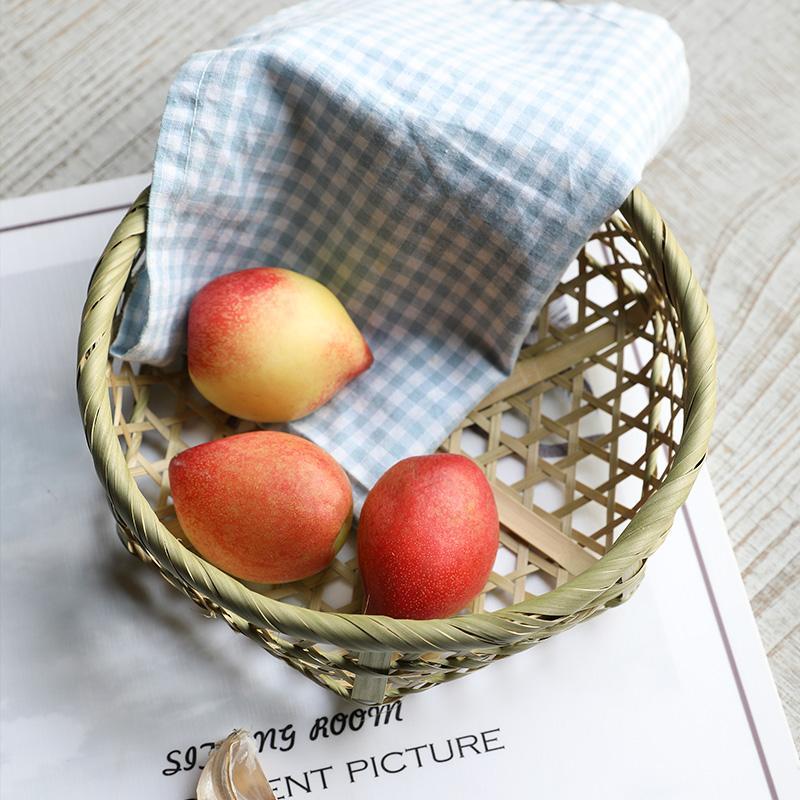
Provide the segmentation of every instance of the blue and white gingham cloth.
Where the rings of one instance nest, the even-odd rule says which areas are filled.
[[[322,280],[343,302],[375,352],[375,364],[320,410],[290,427],[329,450],[358,484],[357,496],[400,458],[433,450],[476,402],[509,373],[537,312],[587,236],[615,210],[638,181],[643,168],[681,119],[688,101],[688,74],[681,41],[661,18],[613,4],[578,6],[510,0],[315,0],[279,12],[221,50],[196,54],[183,66],[169,92],[156,155],[150,201],[146,264],[127,306],[113,353],[132,360],[165,365],[183,353],[187,308],[194,293],[216,275],[249,267],[280,264]]]

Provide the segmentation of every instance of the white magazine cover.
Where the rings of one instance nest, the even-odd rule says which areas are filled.
[[[478,797],[703,800],[712,797],[749,800],[800,798],[799,764],[709,477],[703,472],[664,545],[648,563],[646,579],[630,601],[530,650],[380,711],[363,713],[299,675],[217,621],[209,621],[155,573],[122,551],[84,440],[75,393],[76,344],[82,304],[91,271],[111,231],[147,179],[146,175],[0,203],[2,366],[2,537],[0,541],[0,680],[2,691],[0,794],[5,798],[188,800],[213,742],[239,727],[253,731],[277,798],[455,798]]]

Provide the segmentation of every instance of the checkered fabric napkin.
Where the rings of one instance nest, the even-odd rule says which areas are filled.
[[[128,359],[164,365],[182,355],[187,307],[194,293],[214,276],[248,267],[280,264],[318,278],[341,299],[372,347],[376,364],[321,409],[290,427],[329,450],[360,485],[358,495],[400,457],[432,451],[472,406],[508,374],[541,306],[587,236],[621,204],[647,163],[679,121],[687,104],[688,76],[681,42],[663,19],[614,4],[580,6],[501,0],[316,0],[281,11],[221,50],[195,54],[183,66],[169,92],[156,155],[150,203],[146,264],[131,295],[113,352]]]

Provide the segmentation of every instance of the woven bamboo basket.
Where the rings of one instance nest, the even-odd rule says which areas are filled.
[[[715,407],[715,339],[708,305],[685,256],[658,213],[640,190],[634,190],[618,212],[591,237],[539,316],[534,343],[524,349],[511,376],[480,403],[442,445],[442,450],[473,456],[493,485],[501,522],[499,557],[485,590],[462,615],[443,620],[405,621],[359,614],[362,600],[354,548],[349,541],[327,571],[298,583],[276,586],[249,586],[207,563],[183,541],[170,499],[167,465],[176,452],[198,442],[249,430],[256,426],[227,416],[195,394],[185,372],[168,372],[109,359],[109,349],[128,289],[143,258],[148,190],[135,202],[113,234],[95,269],[83,314],[78,353],[78,394],[87,440],[124,545],[212,616],[217,616],[302,673],[337,694],[367,704],[387,702],[461,676],[527,648],[627,599],[642,580],[646,559],[660,546],[691,487],[706,453]]]

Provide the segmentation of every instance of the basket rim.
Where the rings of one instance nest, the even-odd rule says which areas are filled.
[[[240,627],[270,628],[286,635],[342,646],[348,650],[421,652],[439,650],[456,652],[507,646],[528,637],[572,617],[576,621],[639,582],[642,563],[655,551],[671,527],[674,515],[687,497],[706,455],[716,404],[716,342],[709,307],[688,260],[657,210],[638,187],[633,190],[619,210],[645,249],[679,317],[686,346],[685,405],[684,429],[670,469],[610,548],[596,563],[554,590],[500,610],[434,620],[398,620],[389,617],[313,610],[284,603],[255,591],[190,551],[164,526],[130,474],[113,424],[106,382],[106,372],[116,310],[133,265],[145,245],[149,186],[139,195],[113,233],[96,266],[89,285],[79,334],[77,388],[83,426],[98,476],[105,487],[114,515],[130,530],[162,572],[206,597]]]

